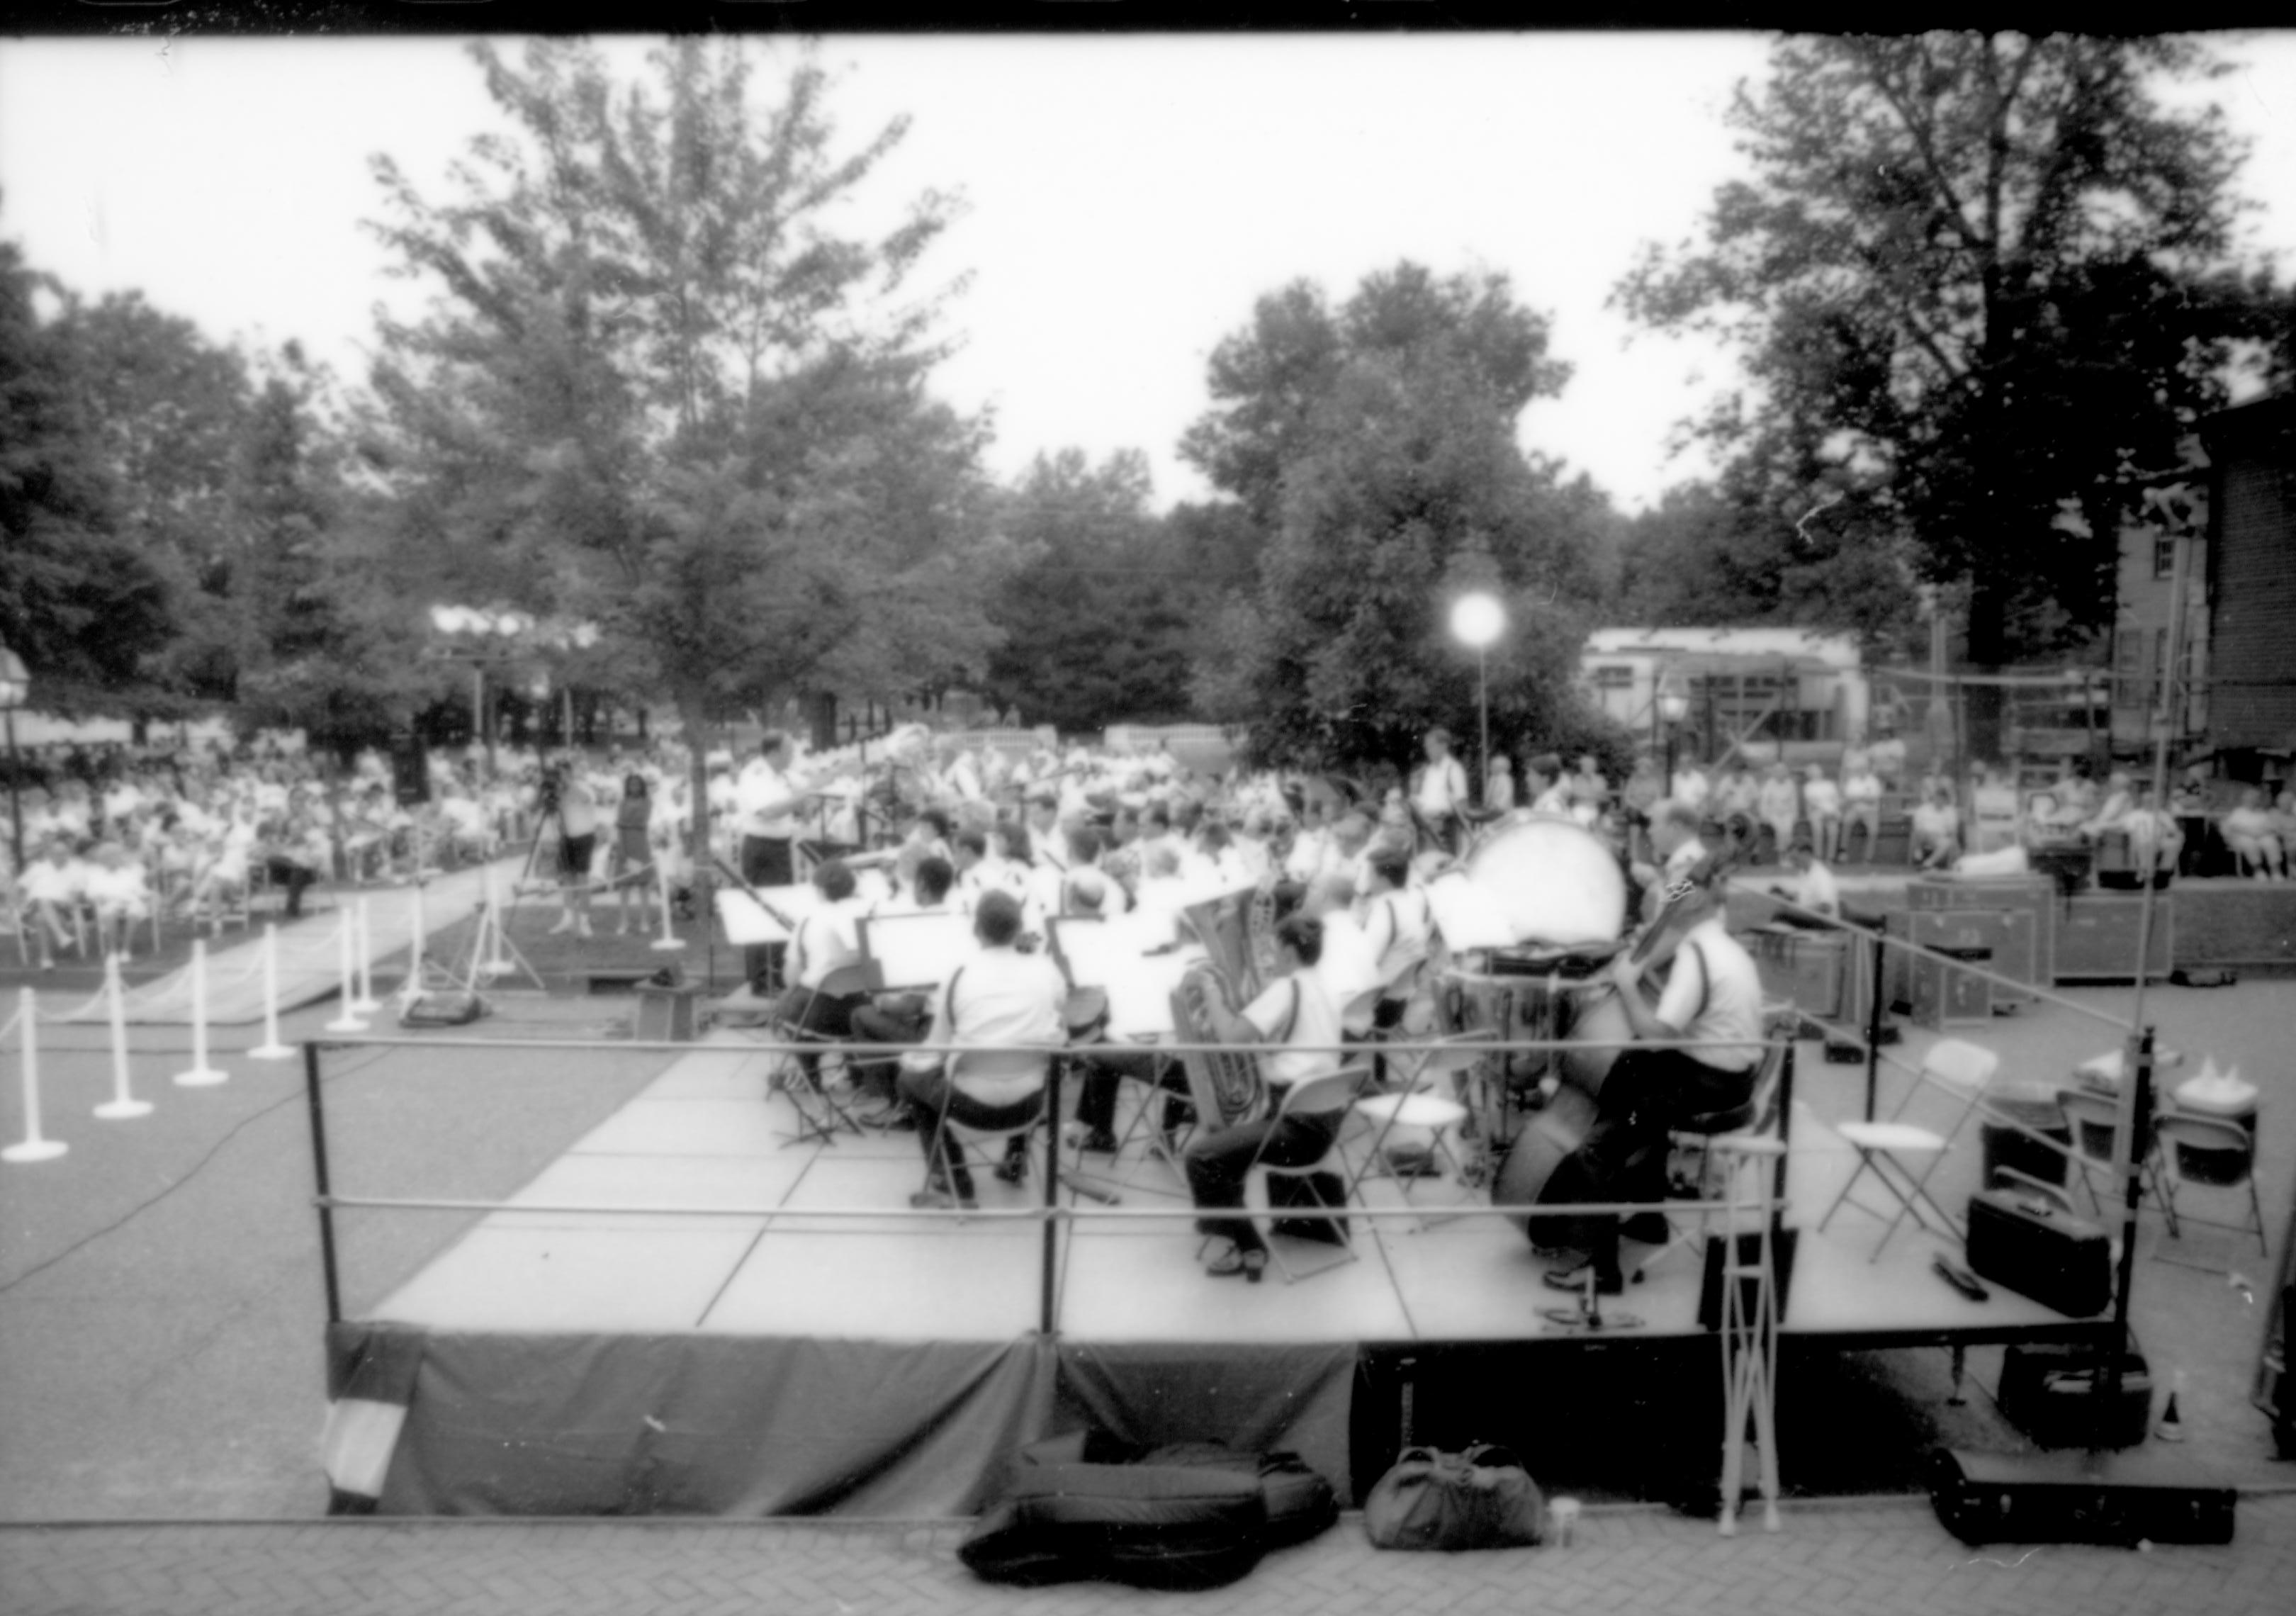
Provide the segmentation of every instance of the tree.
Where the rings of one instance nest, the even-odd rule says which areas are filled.
[[[1408,767],[1425,727],[1439,722],[1475,733],[1476,661],[1447,632],[1449,603],[1468,587],[1492,588],[1508,602],[1510,631],[1488,658],[1495,743],[1551,742],[1580,724],[1575,661],[1595,586],[1592,537],[1608,504],[1583,478],[1565,486],[1551,463],[1525,455],[1515,441],[1516,418],[1532,398],[1559,392],[1568,369],[1547,357],[1546,321],[1515,303],[1504,276],[1438,278],[1410,263],[1372,276],[1335,312],[1313,288],[1297,285],[1259,303],[1252,327],[1220,344],[1211,365],[1215,409],[1190,430],[1184,450],[1250,512],[1273,512],[1254,600],[1226,613],[1216,652],[1198,676],[1199,701],[1218,718],[1249,726],[1248,750],[1255,759],[1350,769],[1382,763]]]
[[[1920,628],[1915,616],[1914,556],[1901,531],[1885,525],[1870,507],[1852,504],[1836,490],[1775,490],[1800,497],[1800,509],[1776,508],[1764,486],[1734,475],[1721,487],[1699,482],[1671,488],[1658,507],[1624,521],[1617,560],[1620,573],[1605,614],[1613,622],[1667,627],[1790,625],[1853,635],[1873,653],[1884,655],[1905,649]]]
[[[149,692],[148,662],[176,628],[166,579],[121,529],[121,491],[107,466],[73,369],[71,346],[37,315],[36,292],[54,283],[27,267],[15,244],[0,241],[0,639],[25,659],[42,707],[60,711],[121,710]]]
[[[134,292],[107,295],[93,305],[69,298],[53,330],[67,352],[94,448],[111,473],[119,530],[167,580],[179,630],[146,659],[152,680],[179,707],[234,700],[242,645],[250,637],[234,601],[244,535],[234,515],[234,479],[247,422],[250,382],[240,355],[209,344],[191,322],[154,308]]]
[[[484,43],[472,50],[512,131],[474,140],[452,203],[426,201],[386,157],[374,162],[393,218],[378,228],[407,274],[435,279],[445,293],[420,324],[385,323],[368,458],[395,497],[401,546],[441,590],[588,620],[603,631],[601,656],[634,688],[674,701],[692,745],[697,800],[712,726],[726,711],[840,689],[884,694],[977,665],[991,636],[981,608],[998,561],[974,469],[980,431],[925,398],[942,297],[903,300],[920,257],[954,217],[951,199],[930,193],[881,238],[840,234],[838,213],[906,131],[900,119],[854,152],[839,153],[826,103],[830,82],[809,52],[797,57],[770,106],[752,95],[752,53],[741,42],[685,39],[650,54],[644,83],[617,84],[595,50],[577,41],[530,43],[516,66]]]
[[[1173,532],[1149,511],[1150,477],[1144,455],[1122,451],[1094,468],[1079,449],[1037,456],[1005,501],[1001,528],[1023,556],[1007,578],[994,615],[1005,640],[990,660],[985,693],[1000,707],[1017,709],[1028,721],[1073,733],[1127,721],[1163,722],[1185,717],[1198,590],[1183,570],[1184,555]]]
[[[1697,423],[1780,513],[1836,494],[1874,531],[1906,533],[1923,576],[1968,584],[1970,655],[1980,665],[2058,649],[2108,622],[2118,521],[2144,472],[2177,464],[2176,439],[2226,398],[2229,375],[2261,364],[2246,345],[2286,332],[2287,303],[2263,272],[2235,265],[2236,175],[2243,152],[2216,108],[2172,108],[2158,90],[2223,74],[2221,60],[2191,39],[1934,34],[1905,37],[1797,37],[1779,43],[1759,93],[1742,84],[1729,117],[1753,175],[1719,189],[1698,244],[1647,252],[1618,294],[1630,314],[1661,330],[1719,332],[1744,349],[1749,381]]]

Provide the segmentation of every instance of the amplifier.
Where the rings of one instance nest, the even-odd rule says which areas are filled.
[[[1842,1005],[1847,936],[1844,932],[1780,927],[1751,931],[1741,935],[1755,959],[1766,997],[1790,1000],[1802,1014],[1824,1022],[1839,1019]]]
[[[2059,926],[2054,964],[2055,980],[2131,980],[2135,978],[2143,895],[2084,893],[2074,896],[2067,904]],[[2148,942],[2145,973],[2149,979],[2167,976],[2174,954],[2174,903],[2167,893],[2154,895],[2152,932]]]
[[[2063,902],[2056,882],[2046,874],[1997,876],[1924,875],[1907,882],[1907,906],[1915,911],[1991,910],[2030,915],[2033,937],[2030,971],[2023,965],[2025,946],[2011,942],[2006,952],[1996,942],[1996,969],[2037,986],[2046,986],[2054,980],[2054,959],[2057,926]]]
[[[1992,984],[1988,978],[1956,968],[1952,962],[1924,955],[1913,956],[1911,972],[1910,1013],[1916,1024],[1934,1030],[1954,1026],[1989,1024],[1993,1014]],[[1956,951],[1972,964],[1991,967],[1990,951],[1981,948],[1966,948]]]
[[[2176,885],[2169,891],[2176,919],[2172,954],[2176,965],[2187,969],[2296,967],[2296,884],[2225,882]]]

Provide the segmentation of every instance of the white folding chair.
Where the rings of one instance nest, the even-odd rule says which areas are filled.
[[[1389,1057],[1390,1076],[1380,1093],[1357,1100],[1355,1112],[1376,1131],[1358,1169],[1356,1194],[1365,1178],[1393,1176],[1406,1202],[1415,1204],[1412,1194],[1413,1173],[1397,1170],[1385,1154],[1391,1135],[1398,1129],[1428,1136],[1431,1158],[1442,1160],[1464,1185],[1468,1175],[1448,1142],[1451,1132],[1465,1124],[1472,1113],[1461,1095],[1465,1079],[1489,1056],[1498,1037],[1496,1029],[1472,1025],[1466,995],[1456,982],[1439,982],[1432,997],[1435,1023],[1431,1036],[1409,1039],[1433,1046],[1408,1055]],[[1423,1217],[1415,1227],[1431,1226]],[[1439,1092],[1447,1079],[1450,1093]]]
[[[1857,1153],[1859,1163],[1817,1226],[1821,1234],[1861,1178],[1870,1173],[1899,1203],[1868,1260],[1875,1260],[1906,1217],[1958,1241],[1962,1229],[1928,1192],[1929,1179],[1974,1111],[1998,1066],[1998,1055],[1965,1041],[1948,1039],[1934,1044],[1923,1059],[1916,1081],[1910,1085],[1889,1120],[1843,1122],[1835,1129]],[[1901,1120],[1915,1095],[1932,1085],[1961,1102],[1949,1129],[1944,1133]]]

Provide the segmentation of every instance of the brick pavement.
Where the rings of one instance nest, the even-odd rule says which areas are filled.
[[[1270,1555],[1244,1582],[1201,1595],[1155,1594],[1097,1583],[1022,1591],[978,1582],[954,1558],[964,1523],[387,1522],[0,1528],[0,1608],[13,1616],[298,1616],[421,1612],[430,1616],[885,1616],[982,1611],[1010,1616],[1162,1609],[1267,1616],[1289,1611],[1388,1616],[1480,1611],[1751,1612],[1770,1616],[1888,1616],[1894,1612],[2003,1612],[2005,1616],[2146,1616],[2174,1608],[2222,1616],[2285,1611],[2296,1575],[2296,1495],[2244,1497],[2234,1546],[2138,1550],[2032,1545],[1971,1551],[1947,1536],[1920,1499],[1791,1505],[1781,1533],[1719,1538],[1712,1524],[1642,1506],[1589,1509],[1571,1546],[1456,1556],[1381,1554],[1369,1548],[1353,1515],[1315,1543]]]

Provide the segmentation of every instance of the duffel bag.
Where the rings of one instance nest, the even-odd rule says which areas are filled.
[[[961,1560],[983,1579],[1029,1587],[1097,1578],[1159,1589],[1201,1589],[1224,1586],[1247,1575],[1261,1557],[1266,1520],[1259,1479],[1247,1472],[1167,1465],[1073,1464],[1025,1466],[1016,1472],[1011,1494],[983,1515],[958,1548]]]
[[[1365,1526],[1371,1543],[1381,1548],[1449,1551],[1536,1546],[1543,1538],[1543,1498],[1521,1462],[1511,1450],[1480,1443],[1456,1455],[1422,1447],[1404,1449],[1395,1464],[1375,1483],[1364,1505]]]

